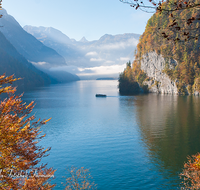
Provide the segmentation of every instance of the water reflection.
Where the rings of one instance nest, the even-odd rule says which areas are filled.
[[[89,168],[99,190],[120,190],[124,189],[128,190],[137,189],[177,189],[179,182],[177,173],[180,171],[187,156],[200,151],[200,131],[199,126],[200,122],[199,97],[190,97],[164,96],[151,94],[143,96],[118,96],[117,81],[80,81],[72,83],[52,86],[28,93],[24,97],[25,101],[36,100],[36,105],[34,111],[38,117],[45,118],[53,117],[47,126],[43,126],[42,130],[47,134],[41,143],[46,147],[52,147],[50,156],[45,158],[44,163],[48,162],[50,166],[56,168],[56,181],[58,190],[63,189],[61,184],[66,166],[84,167]],[[103,93],[107,94],[107,98],[96,98],[95,93]]]
[[[157,166],[158,170],[162,172],[165,178],[173,177],[177,179],[177,175],[181,170],[185,161],[187,156],[194,154],[200,151],[200,137],[199,139],[200,131],[200,97],[187,96],[181,97],[176,96],[160,95],[150,94],[146,96],[138,96],[134,100],[136,107],[136,112],[139,126],[139,130],[141,131],[142,138],[146,145],[149,150],[149,155]]]

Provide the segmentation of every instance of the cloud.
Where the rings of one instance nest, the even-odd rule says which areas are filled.
[[[102,75],[117,74],[123,71],[126,66],[126,64],[122,64],[124,65],[120,65],[104,66],[94,67],[90,68],[86,68],[82,69],[82,72],[77,75],[81,76],[85,76],[98,75]]]
[[[46,62],[30,62],[34,65],[39,66],[44,65],[49,63]]]
[[[90,76],[101,75],[118,74],[123,71],[126,66],[126,64],[122,64],[124,65],[119,65],[103,66],[87,68],[81,68],[74,66],[62,66],[49,69],[52,71],[64,71],[69,72],[73,74],[75,74],[79,76]]]
[[[64,71],[74,74],[80,73],[81,71],[78,67],[74,66],[58,66],[60,67],[55,67],[48,69],[51,71]]]
[[[99,49],[112,50],[120,49],[124,49],[128,47],[136,47],[138,43],[138,40],[134,38],[130,39],[126,40],[128,41],[122,42],[111,43],[109,44],[101,45],[98,47]]]
[[[131,59],[128,57],[120,57],[120,59],[118,60],[123,61],[129,61]]]
[[[112,64],[116,62],[114,61],[108,60],[103,63],[107,64]]]
[[[97,52],[93,51],[94,52],[89,52],[85,55],[88,56],[97,56],[99,54]]]
[[[91,58],[90,61],[93,62],[99,62],[104,61],[104,59],[98,58]]]

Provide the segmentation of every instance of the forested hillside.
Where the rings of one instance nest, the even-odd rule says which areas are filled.
[[[199,9],[186,9],[172,12],[174,14],[166,14],[166,12],[156,13],[148,20],[145,31],[141,36],[138,44],[134,62],[130,72],[128,66],[120,78],[122,81],[124,76],[128,77],[130,81],[136,81],[142,84],[148,84],[144,80],[148,81],[150,80],[154,80],[152,84],[159,86],[159,81],[156,80],[155,77],[148,77],[147,74],[145,78],[140,76],[142,71],[138,72],[134,72],[137,67],[141,68],[141,64],[150,52],[155,52],[158,56],[160,55],[164,58],[165,62],[164,69],[163,67],[162,72],[167,74],[171,80],[176,84],[178,90],[178,94],[188,94],[200,91],[200,39],[196,35],[200,33],[199,24],[199,20],[188,24],[190,20],[184,24],[182,21],[198,14]],[[164,3],[166,10],[171,10],[171,4]],[[175,30],[172,29],[172,25],[176,25]],[[178,20],[175,21],[173,20],[178,17]],[[176,63],[172,66],[171,64],[172,62]],[[129,76],[126,75],[129,71]],[[173,41],[169,39],[176,39]]]

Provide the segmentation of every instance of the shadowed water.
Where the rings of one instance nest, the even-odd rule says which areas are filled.
[[[59,85],[54,85],[25,93],[24,100],[28,102],[33,100],[37,103],[34,112],[38,118],[52,118],[48,124],[42,127],[43,132],[46,133],[46,137],[41,141],[41,145],[47,147],[51,147],[50,156],[43,159],[43,162],[48,162],[48,166],[57,169],[53,182],[57,183],[56,189],[65,189],[61,183],[64,182],[63,176],[68,176],[66,168],[72,166],[89,168],[95,182],[99,190],[118,190],[149,189],[180,189],[179,185],[180,181],[178,176],[188,155],[194,154],[200,150],[200,98],[187,96],[183,97],[164,95],[157,95],[153,94],[134,96],[119,96],[117,86],[117,81],[80,81]],[[107,94],[107,98],[96,98],[94,94]]]

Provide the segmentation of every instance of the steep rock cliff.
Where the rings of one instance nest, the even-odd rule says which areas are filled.
[[[148,78],[148,79],[143,82],[144,85],[148,85],[149,91],[150,92],[166,94],[178,94],[178,89],[176,85],[176,81],[171,80],[169,76],[165,73],[163,71],[165,68],[167,63],[170,69],[174,69],[177,64],[177,63],[175,60],[171,59],[166,63],[166,61],[163,57],[162,55],[158,55],[155,51],[152,52],[146,53],[146,54],[142,56],[141,64],[141,68],[146,74]]]
[[[199,14],[198,10],[194,9],[183,9],[183,10],[175,12],[171,15],[163,12],[161,13],[157,12],[148,20],[145,31],[140,37],[137,47],[134,61],[130,72],[130,68],[126,68],[127,75],[126,77],[131,79],[130,82],[138,82],[142,88],[146,85],[151,92],[174,94],[180,94],[184,95],[189,94],[199,95],[200,91],[200,27],[199,29],[200,21],[198,20],[190,25],[185,26],[182,21]],[[181,25],[180,29],[174,30],[170,27],[174,21],[174,18],[179,19]],[[166,10],[171,10],[172,4],[166,2],[162,3]],[[199,36],[195,38],[190,37],[185,39],[185,34],[183,30],[190,31],[190,36]],[[143,78],[144,74],[146,74],[146,78]]]

